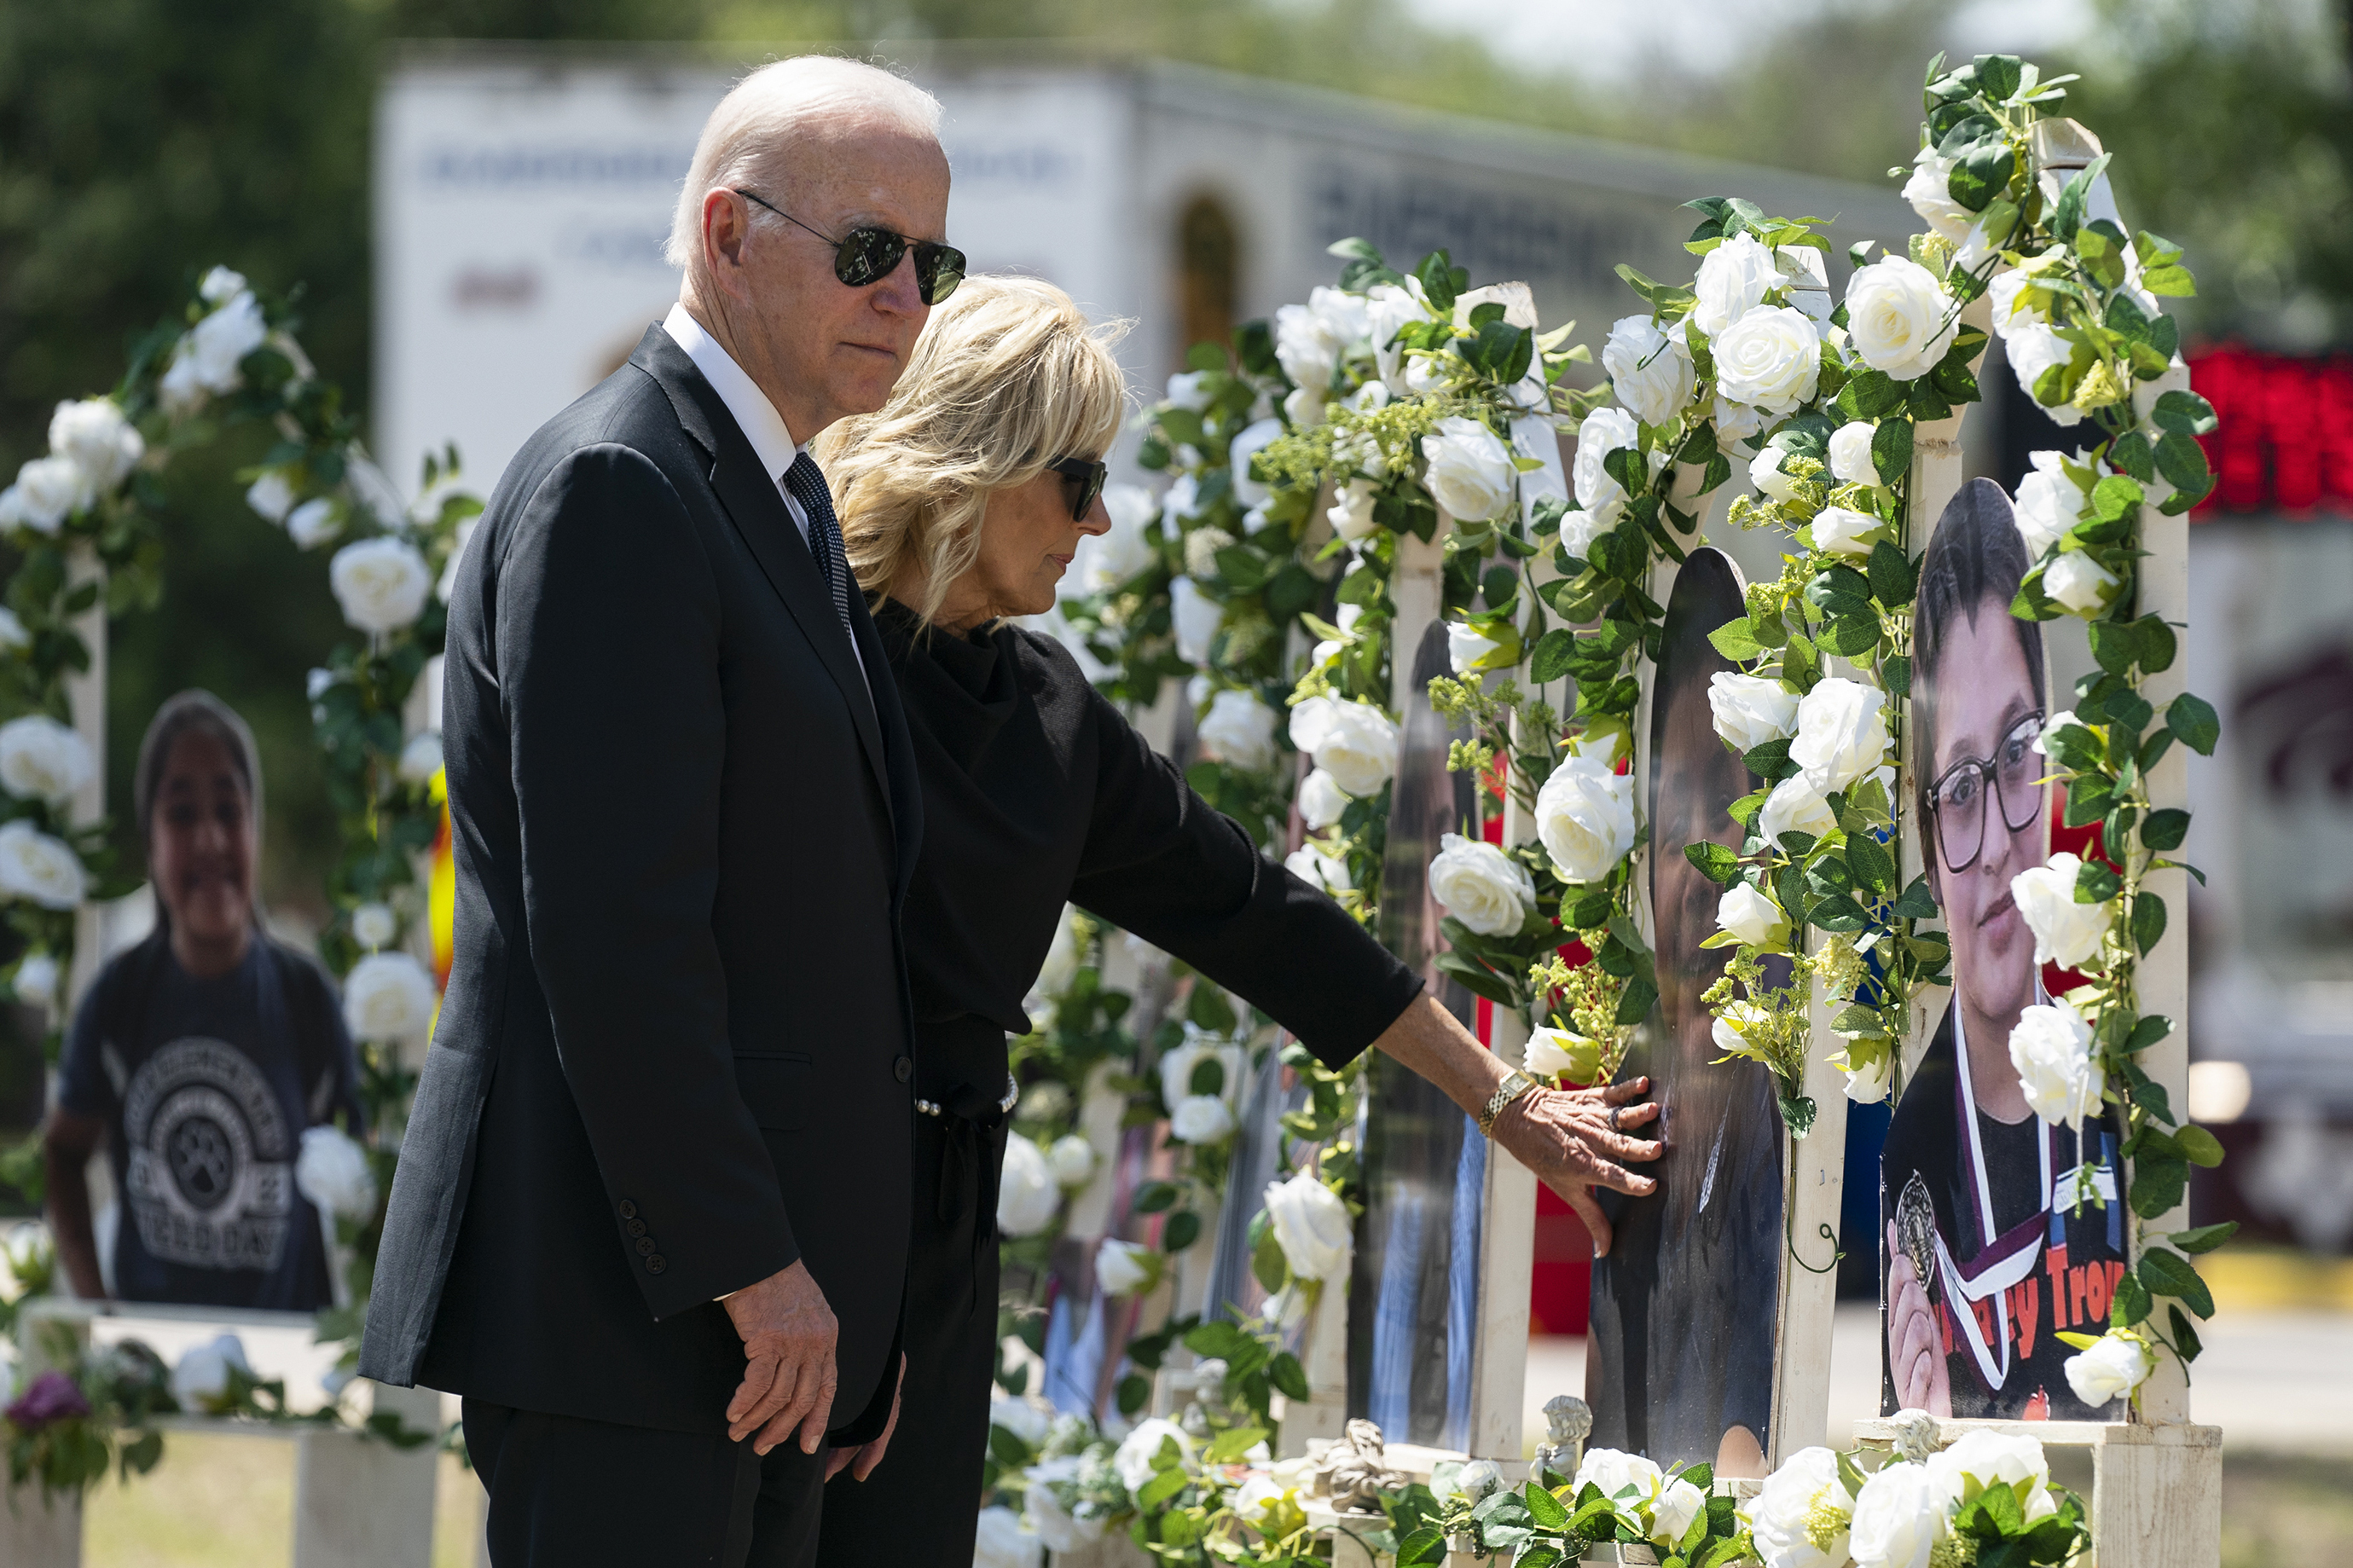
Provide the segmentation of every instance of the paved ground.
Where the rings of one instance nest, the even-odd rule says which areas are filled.
[[[2192,1410],[2199,1421],[2222,1426],[2226,1447],[2234,1449],[2353,1456],[2353,1313],[2323,1310],[2241,1311],[2221,1313],[2203,1331],[2206,1350],[2193,1370]],[[1878,1414],[1879,1369],[1876,1310],[1865,1304],[1840,1308],[1833,1332],[1830,1432],[1835,1444],[1855,1420]],[[1526,1426],[1530,1447],[1546,1429],[1540,1407],[1552,1394],[1583,1391],[1585,1341],[1580,1337],[1544,1336],[1531,1342],[1526,1385]]]

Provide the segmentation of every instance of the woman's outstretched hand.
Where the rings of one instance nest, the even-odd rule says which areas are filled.
[[[1656,1188],[1654,1180],[1625,1167],[1627,1163],[1654,1162],[1664,1150],[1662,1142],[1630,1135],[1631,1131],[1656,1120],[1658,1105],[1639,1099],[1650,1087],[1646,1077],[1613,1085],[1584,1089],[1534,1089],[1510,1103],[1495,1118],[1492,1137],[1572,1206],[1591,1234],[1597,1257],[1608,1254],[1612,1231],[1593,1196],[1593,1187],[1605,1186],[1634,1195],[1647,1194]]]

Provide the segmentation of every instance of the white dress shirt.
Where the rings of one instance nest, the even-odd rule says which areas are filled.
[[[672,306],[662,324],[665,332],[685,352],[720,397],[774,482],[806,545],[809,542],[809,521],[805,510],[782,481],[802,449],[771,401],[719,342],[680,302]],[[861,657],[853,640],[851,650],[862,678],[866,678]]]

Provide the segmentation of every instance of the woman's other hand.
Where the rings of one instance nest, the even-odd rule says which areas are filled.
[[[1596,1258],[1608,1254],[1612,1230],[1592,1194],[1600,1185],[1638,1196],[1654,1191],[1655,1180],[1626,1168],[1626,1164],[1655,1161],[1664,1150],[1662,1142],[1630,1136],[1629,1131],[1656,1120],[1657,1104],[1638,1100],[1649,1088],[1648,1078],[1636,1078],[1619,1084],[1582,1089],[1535,1089],[1506,1105],[1493,1123],[1493,1139],[1571,1205],[1592,1236]]]

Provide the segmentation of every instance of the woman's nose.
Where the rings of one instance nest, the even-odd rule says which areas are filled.
[[[1112,525],[1104,500],[1099,494],[1079,523],[1080,531],[1084,535],[1094,536],[1106,533]]]

